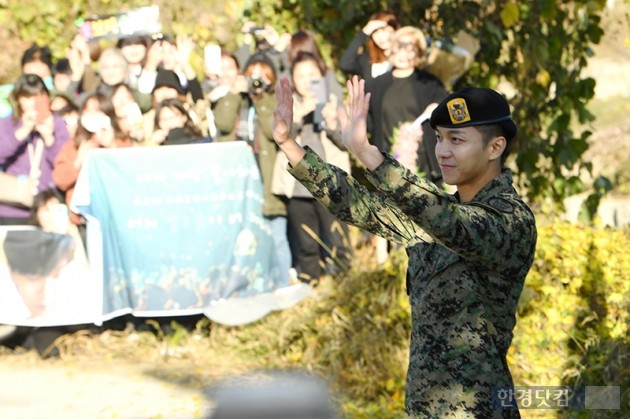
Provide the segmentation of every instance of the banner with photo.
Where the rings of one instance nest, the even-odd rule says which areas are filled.
[[[279,271],[270,226],[262,214],[263,192],[259,170],[252,151],[242,142],[120,149],[97,149],[89,156],[79,176],[71,205],[88,219],[88,252],[91,264],[100,266],[103,285],[103,315],[105,320],[128,312],[138,316],[202,314],[209,307],[218,306],[232,298],[245,299],[263,293],[275,292]],[[256,320],[261,316],[252,312],[251,320],[246,315],[240,323]]]
[[[46,326],[97,323],[102,319],[101,303],[102,299],[102,286],[90,270],[80,238],[76,236],[46,232],[34,227],[10,226],[1,226],[0,231],[0,324],[8,324],[26,326]]]

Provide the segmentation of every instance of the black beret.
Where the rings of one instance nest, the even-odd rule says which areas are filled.
[[[430,120],[430,126],[434,129],[438,126],[450,128],[485,125],[500,125],[503,129],[508,142],[516,135],[517,127],[512,119],[508,102],[502,95],[492,89],[479,87],[466,87],[449,95],[440,103],[432,113]]]
[[[169,87],[177,90],[180,95],[185,93],[184,89],[181,84],[180,80],[178,76],[173,70],[158,69],[155,84],[153,90],[154,91],[160,87]]]

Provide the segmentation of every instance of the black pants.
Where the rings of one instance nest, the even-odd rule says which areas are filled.
[[[288,220],[294,241],[292,248],[295,259],[294,263],[301,279],[305,281],[318,280],[323,271],[319,261],[323,258],[330,257],[338,272],[349,265],[350,257],[347,225],[337,220],[318,202],[312,198],[291,198],[288,203]],[[329,255],[320,244],[318,240],[324,243],[331,251],[333,255]]]

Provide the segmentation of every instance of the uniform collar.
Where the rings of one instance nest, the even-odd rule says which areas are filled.
[[[513,192],[513,177],[511,169],[504,168],[501,173],[482,188],[474,197],[470,202],[482,202],[486,201],[490,198],[503,193],[509,193]],[[458,193],[455,193],[455,197],[460,200]]]

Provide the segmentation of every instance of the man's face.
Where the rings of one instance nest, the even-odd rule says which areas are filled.
[[[99,72],[103,82],[108,85],[112,86],[125,81],[128,74],[127,63],[120,57],[116,57],[112,56],[107,59],[100,62],[99,65]]]
[[[11,276],[25,304],[30,311],[32,318],[40,317],[45,314],[47,307],[47,295],[49,295],[48,288],[54,285],[55,280],[59,274],[60,269],[56,269],[47,276],[43,275],[25,274],[15,272],[11,272]]]
[[[492,140],[484,147],[482,135],[475,127],[447,128],[436,126],[437,141],[435,153],[440,166],[444,182],[448,184],[463,187],[472,186],[482,188],[487,181],[487,175],[491,165],[494,161],[494,157],[491,153]]]

